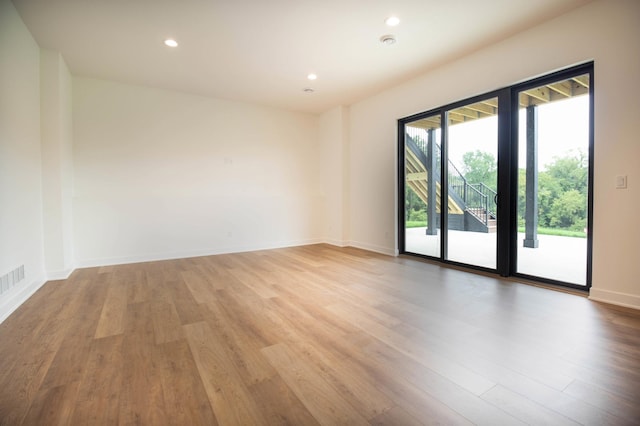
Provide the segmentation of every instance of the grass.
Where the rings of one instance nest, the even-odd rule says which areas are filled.
[[[548,228],[538,227],[538,234],[543,235],[548,235],[583,238],[586,238],[586,233],[583,231],[578,231],[566,229],[552,228]],[[426,227],[426,221],[406,221],[405,226],[407,228]],[[525,233],[525,227],[519,227],[517,232]]]
[[[583,231],[578,231],[566,229],[554,228],[548,228],[538,227],[538,234],[543,235],[549,235],[571,237],[586,238],[587,234]],[[524,226],[518,228],[518,232],[524,233],[525,231]]]
[[[406,221],[405,226],[407,228],[426,227],[426,221]]]

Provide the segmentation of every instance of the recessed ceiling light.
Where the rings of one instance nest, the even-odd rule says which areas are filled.
[[[166,39],[164,42],[165,45],[171,47],[177,47],[178,45],[177,41],[176,41],[173,39]]]
[[[388,26],[397,26],[400,22],[399,18],[395,16],[390,16],[385,20],[385,24]]]
[[[380,42],[386,45],[391,45],[396,43],[396,39],[394,35],[390,34],[388,34],[380,37]]]
[[[313,93],[314,91],[314,89],[312,88],[306,87],[308,88],[304,88],[303,91],[307,93]]]
[[[308,74],[307,78],[310,80],[315,80],[317,79],[317,75],[312,73]]]

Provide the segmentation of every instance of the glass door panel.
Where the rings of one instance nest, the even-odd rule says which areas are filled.
[[[496,97],[446,111],[447,123],[446,139],[447,167],[447,239],[445,259],[458,262],[492,269],[496,269],[497,245],[497,205],[498,101]]]
[[[440,115],[438,114],[413,121],[405,124],[405,183],[404,187],[405,195],[405,214],[404,221],[405,243],[405,251],[440,258],[441,248],[440,219],[441,187],[441,177],[440,140],[441,136]]]
[[[519,276],[549,283],[588,289],[591,285],[592,241],[590,227],[592,222],[593,136],[593,64],[589,63],[399,120],[398,169],[399,219],[398,245],[400,253],[411,253],[497,272],[504,276]],[[501,205],[498,210],[498,191]]]
[[[585,74],[519,92],[518,142],[518,230],[517,273],[559,281],[581,286],[587,286],[587,237],[589,182],[589,132],[590,124],[589,74]]]

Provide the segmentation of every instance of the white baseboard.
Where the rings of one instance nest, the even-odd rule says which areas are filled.
[[[347,247],[349,246],[349,242],[345,241],[330,239],[326,239],[322,241],[327,244],[339,247]]]
[[[27,285],[14,287],[9,291],[3,294],[1,299],[0,297],[0,324],[7,318],[21,305],[39,289],[43,285],[47,282],[42,278],[32,282],[31,284]]]
[[[179,259],[214,255],[255,251],[291,247],[318,244],[325,241],[322,239],[310,239],[306,240],[276,242],[272,244],[249,246],[230,246],[221,248],[196,250],[180,252],[162,253],[152,253],[140,255],[112,258],[103,258],[85,259],[76,261],[77,267],[81,268],[88,267],[95,267],[146,262]]]
[[[396,252],[395,248],[391,248],[379,246],[371,244],[354,241],[350,241],[348,245],[351,246],[378,253],[390,256],[396,256]]]
[[[636,295],[599,289],[592,287],[590,290],[589,299],[592,300],[616,305],[640,310],[640,296]]]
[[[48,271],[46,272],[48,281],[57,280],[64,280],[68,278],[73,272],[73,271],[77,268],[73,267],[72,268],[64,270],[56,271]]]

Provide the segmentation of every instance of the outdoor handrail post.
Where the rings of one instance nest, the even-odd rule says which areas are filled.
[[[484,222],[485,226],[488,226],[488,219],[489,215],[488,210],[488,198],[487,196],[483,194],[484,200],[484,209],[485,215]]]

